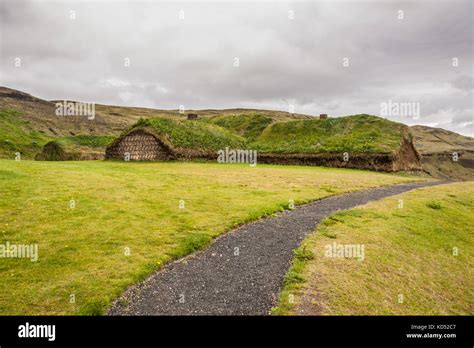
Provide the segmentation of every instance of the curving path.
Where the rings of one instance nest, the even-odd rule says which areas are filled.
[[[153,274],[143,282],[129,288],[114,302],[109,310],[108,315],[266,315],[275,303],[285,275],[289,267],[293,255],[292,251],[298,246],[306,235],[314,231],[316,225],[324,218],[336,211],[345,209],[421,187],[440,184],[442,182],[422,182],[371,189],[327,198],[300,206],[291,211],[286,211],[272,218],[265,218],[242,226],[217,238],[208,248],[177,261],[171,263]]]

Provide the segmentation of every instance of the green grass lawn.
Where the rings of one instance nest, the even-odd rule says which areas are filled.
[[[0,244],[38,244],[40,258],[36,263],[26,259],[0,258],[0,315],[57,314],[100,314],[114,298],[129,285],[141,279],[170,260],[186,255],[208,244],[212,238],[239,224],[285,208],[292,199],[296,204],[339,193],[384,185],[403,183],[421,179],[405,176],[344,169],[309,167],[259,165],[254,168],[244,165],[204,163],[141,163],[92,161],[72,162],[47,162],[0,160]],[[75,295],[75,303],[70,303],[71,295]],[[180,208],[180,200],[184,200],[184,209]]]
[[[305,239],[301,246],[296,251],[292,266],[286,277],[284,288],[280,296],[279,303],[273,314],[343,315],[474,315],[474,213],[474,182],[465,182],[419,189],[335,214],[324,220],[313,234]],[[328,257],[326,245],[364,245],[364,257],[361,261],[351,257]]]

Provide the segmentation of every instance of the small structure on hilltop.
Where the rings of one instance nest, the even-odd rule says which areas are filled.
[[[328,115],[326,114],[320,114],[319,118],[322,120],[325,119],[329,118],[328,117]]]
[[[190,113],[188,114],[187,115],[187,119],[189,120],[193,120],[198,119],[198,114]]]

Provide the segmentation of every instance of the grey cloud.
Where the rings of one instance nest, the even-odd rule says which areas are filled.
[[[312,114],[327,113],[336,116],[359,113],[380,114],[380,103],[391,100],[420,102],[422,114],[416,123],[439,124],[465,134],[474,134],[466,119],[472,116],[473,38],[472,1],[402,2],[252,2],[219,4],[215,2],[189,3],[151,2],[41,2],[4,0],[0,5],[1,53],[1,83],[48,99],[71,98],[113,104],[168,108],[184,105],[188,108],[254,107],[287,110],[289,104],[295,104],[295,111]],[[388,117],[409,124],[416,121],[408,117]],[[14,57],[22,57],[22,68],[14,68]],[[397,19],[398,10],[404,10],[404,20]],[[349,67],[342,67],[343,57],[349,58]],[[294,21],[288,18],[288,10],[294,10]],[[232,66],[236,56],[240,61],[240,67]],[[130,67],[124,67],[124,58],[130,58]],[[453,57],[458,58],[459,66],[452,66]],[[76,19],[70,20],[70,10],[75,11]],[[184,10],[184,20],[179,19],[179,10]]]
[[[459,89],[463,91],[471,92],[474,88],[474,83],[473,76],[463,75],[461,75],[454,79],[451,83],[454,87]]]

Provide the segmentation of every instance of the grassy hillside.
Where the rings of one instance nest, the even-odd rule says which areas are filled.
[[[56,139],[49,142],[43,147],[42,151],[35,156],[35,159],[40,160],[51,160],[55,161],[62,160],[74,160],[97,159],[102,159],[105,152],[105,148],[116,138],[112,136],[80,135],[72,136]]]
[[[247,115],[246,114],[234,115],[225,116],[225,115],[211,117],[204,119],[204,121],[215,124],[219,126],[223,127],[243,137],[248,141],[254,141],[263,131],[267,126],[273,122],[273,118],[265,116],[259,113],[255,113]]]
[[[474,138],[465,136],[449,131],[442,129],[423,126],[411,126],[410,131],[413,136],[414,145],[422,156],[421,160],[424,171],[437,178],[456,180],[474,180]],[[457,154],[457,161],[453,160],[453,154]]]
[[[135,122],[140,118],[164,117],[182,119],[186,119],[188,113],[198,114],[201,119],[205,118],[223,116],[250,115],[258,114],[276,120],[310,119],[314,116],[299,114],[276,110],[266,110],[239,108],[231,109],[187,109],[181,114],[178,109],[165,110],[149,108],[120,106],[96,104],[96,111],[100,114],[104,116],[119,118],[124,120],[128,119],[128,124]]]
[[[0,160],[2,191],[0,198],[0,243],[38,244],[39,261],[32,263],[29,259],[5,258],[0,263],[0,315],[63,314],[83,314],[102,313],[108,304],[127,287],[173,259],[190,253],[208,244],[211,239],[239,224],[288,207],[290,198],[297,204],[338,193],[418,180],[410,177],[355,170],[306,167],[260,165],[254,168],[244,165],[184,163],[175,162],[163,163],[90,161],[53,162]],[[76,299],[75,304],[69,301],[73,293]],[[180,209],[180,200],[184,201],[184,208]]]
[[[410,130],[413,136],[413,140],[420,154],[443,153],[461,152],[464,150],[469,149],[474,153],[474,138],[466,136],[463,136],[454,132],[448,131],[443,129],[424,126],[411,126]]]
[[[56,108],[54,103],[29,95],[29,94],[3,87],[0,87],[0,110],[14,110],[18,112],[17,116],[20,121],[29,123],[31,129],[44,134],[50,137],[61,137],[80,134],[109,135],[117,134],[133,121],[128,121],[121,118],[102,114],[96,110],[96,115],[92,120],[84,116],[60,116],[56,115]]]
[[[356,115],[347,117],[333,118],[324,120],[314,119],[271,123],[249,146],[253,148],[264,152],[285,153],[306,153],[329,152],[372,152],[391,153],[399,147],[406,125],[389,121],[385,119],[368,115]]]
[[[70,144],[74,144],[79,146],[98,147],[105,147],[110,144],[115,137],[113,136],[107,136],[85,135],[77,135],[75,136],[67,137],[62,139],[61,142],[66,145]]]
[[[0,122],[5,134],[0,134],[0,158],[13,158],[16,151],[21,151],[26,158],[34,158],[44,144],[53,139],[79,135],[110,136],[116,136],[143,118],[151,118],[162,117],[184,121],[187,113],[197,113],[201,119],[215,116],[252,115],[257,114],[276,120],[308,119],[312,116],[297,114],[292,114],[282,111],[247,109],[224,109],[186,110],[184,114],[179,113],[179,109],[169,110],[96,104],[95,109],[96,115],[94,119],[80,116],[56,116],[54,101],[47,101],[23,92],[0,86],[0,110],[2,114]],[[30,140],[37,144],[29,144]],[[213,145],[205,141],[204,144]],[[188,140],[183,144],[189,144]],[[12,131],[11,136],[8,128]]]
[[[221,126],[245,138],[249,147],[263,152],[286,153],[307,153],[348,151],[353,152],[382,152],[389,153],[397,149],[400,143],[403,133],[407,131],[406,126],[379,117],[367,115],[358,115],[321,120],[315,118],[304,120],[290,120],[276,121],[271,118],[257,113],[250,115],[217,116],[205,119],[205,121]]]
[[[44,100],[23,92],[0,86],[0,109],[13,109],[21,113],[21,119],[30,122],[35,131],[42,131],[47,135],[55,137],[81,134],[116,135],[142,118],[163,117],[179,119],[186,119],[186,113],[197,113],[201,118],[203,117],[251,114],[258,113],[276,120],[286,120],[311,118],[307,115],[293,114],[281,111],[246,109],[225,109],[185,110],[184,114],[179,113],[179,109],[167,110],[150,108],[118,106],[111,105],[95,104],[96,117],[92,120],[82,117],[71,116],[65,117],[58,117],[55,113],[55,101]]]
[[[146,127],[150,128],[159,136],[164,137],[172,143],[175,148],[186,148],[200,150],[217,150],[225,148],[227,146],[234,148],[240,148],[245,147],[245,140],[229,131],[221,127],[212,124],[199,121],[179,120],[168,118],[159,118],[142,119],[134,125],[131,129]]]
[[[0,109],[0,158],[15,158],[15,153],[20,152],[22,159],[31,159],[40,150],[43,145],[52,138],[33,129],[28,121],[22,120],[19,112],[11,109]]]
[[[34,158],[41,150],[42,146],[50,141],[79,135],[104,136],[117,136],[143,118],[155,118],[159,117],[185,121],[187,113],[198,113],[200,122],[221,127],[235,136],[215,130],[200,136],[196,125],[191,137],[184,136],[190,129],[181,132],[173,130],[179,146],[196,148],[203,144],[206,151],[227,146],[238,148],[246,147],[264,152],[282,153],[355,152],[392,152],[398,146],[404,126],[400,124],[372,116],[360,115],[320,120],[308,115],[292,114],[282,111],[247,109],[224,109],[186,110],[184,114],[179,113],[178,109],[169,110],[96,104],[96,115],[94,119],[80,116],[56,116],[54,101],[47,101],[23,92],[0,86],[0,158],[14,158],[16,152],[20,152],[24,158]],[[421,161],[427,173],[435,177],[468,180],[472,179],[474,174],[474,139],[444,130],[421,126],[409,127],[414,138],[414,145],[420,153],[426,154]],[[455,163],[446,157],[455,151],[460,153],[460,161]],[[82,153],[90,151],[97,156],[102,155],[97,148],[88,147],[81,150]],[[61,151],[62,147],[57,146],[53,150]],[[431,153],[442,154],[429,157]],[[217,141],[212,133],[217,134]]]
[[[474,277],[474,236],[471,229],[474,224],[474,182],[466,182],[419,189],[335,214],[324,220],[313,235],[307,237],[296,251],[292,266],[285,279],[285,285],[280,297],[279,306],[274,310],[275,314],[316,315],[474,315],[474,289],[472,281]],[[364,259],[326,256],[326,245],[364,245]]]

